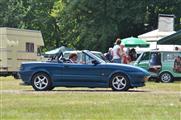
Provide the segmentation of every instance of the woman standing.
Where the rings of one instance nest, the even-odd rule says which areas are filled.
[[[113,62],[116,63],[121,63],[122,57],[122,51],[120,46],[121,42],[120,38],[119,37],[116,41],[114,46],[112,50]]]

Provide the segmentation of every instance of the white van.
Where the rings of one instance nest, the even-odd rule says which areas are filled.
[[[44,44],[41,32],[39,31],[31,30],[19,29],[13,28],[1,27],[0,30],[0,76],[7,76],[11,75],[15,77],[15,78],[19,77],[17,75],[21,62],[30,61],[35,61],[40,60],[40,56],[38,56],[40,46],[44,46]]]

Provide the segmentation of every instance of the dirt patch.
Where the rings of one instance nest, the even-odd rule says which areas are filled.
[[[145,90],[139,89],[133,89],[126,91],[121,92],[117,91],[107,90],[97,90],[93,89],[89,90],[74,90],[70,89],[72,90],[58,90],[46,91],[42,91],[26,90],[0,90],[0,94],[50,94],[65,93],[134,93],[132,94],[141,93],[145,93],[160,94],[180,94],[181,96],[181,92],[179,91],[169,91],[157,90],[143,89]]]

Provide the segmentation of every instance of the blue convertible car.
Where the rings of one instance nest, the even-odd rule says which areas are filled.
[[[113,91],[114,90],[119,91],[126,91],[130,88],[139,87],[144,86],[145,80],[147,80],[149,76],[149,73],[145,70],[141,68],[129,65],[122,64],[108,63],[107,63],[87,50],[82,51],[82,52],[84,60],[82,63],[75,64],[71,63],[66,63],[64,59],[57,59],[57,61],[41,62],[36,62],[22,63],[19,74],[24,83],[24,84],[31,85],[35,90],[40,91],[51,90],[55,87],[61,86],[68,87],[88,87],[92,88],[99,87],[111,87]]]

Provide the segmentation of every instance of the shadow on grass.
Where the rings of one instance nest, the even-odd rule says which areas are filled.
[[[22,90],[25,92],[41,92],[39,93],[44,92],[54,93],[55,92],[56,93],[61,92],[59,93],[63,92],[67,92],[65,93],[69,92],[73,93],[71,92],[79,93],[83,93],[81,92],[86,93],[95,93],[93,92],[98,93],[103,93],[101,92],[108,93],[138,93],[147,92],[151,92],[147,90],[133,90],[123,91],[119,91],[105,90],[63,90],[59,89],[61,90],[57,90],[45,91],[41,91],[27,90]]]

